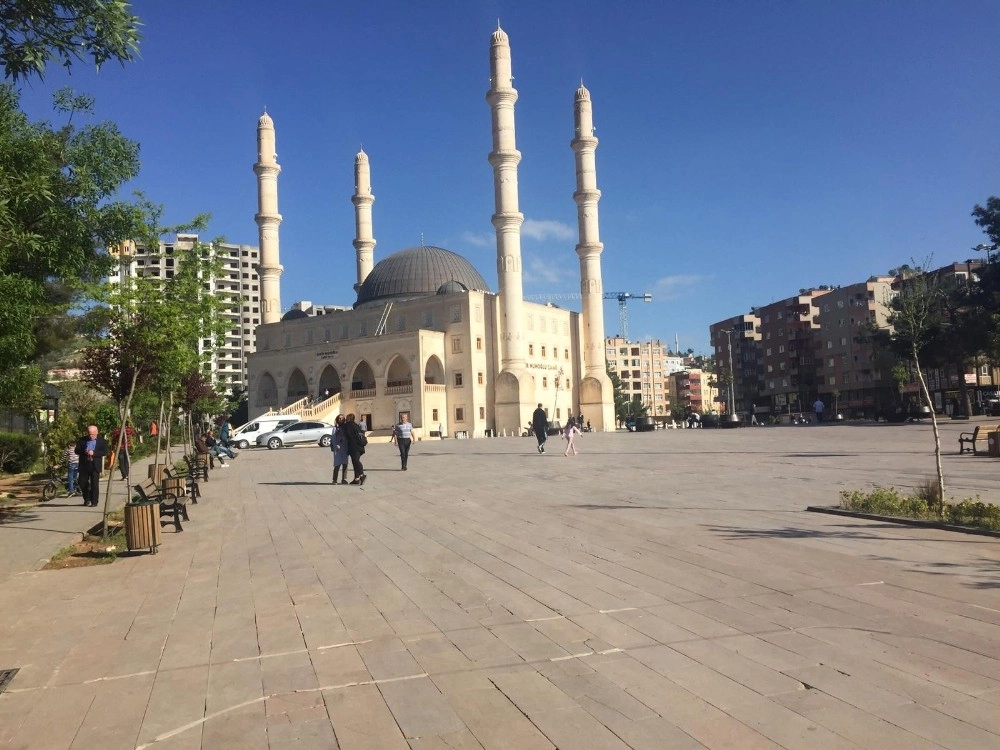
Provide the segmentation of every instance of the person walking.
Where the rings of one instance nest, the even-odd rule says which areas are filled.
[[[75,451],[79,459],[79,481],[84,506],[96,507],[98,503],[100,475],[103,467],[103,463],[109,451],[107,440],[99,435],[99,431],[97,425],[88,425],[87,434],[78,439],[75,447]]]
[[[755,403],[751,402],[749,410],[750,422],[748,423],[752,426],[760,425],[756,417],[756,407]]]
[[[130,472],[130,455],[133,448],[133,440],[136,435],[135,429],[128,425],[125,426],[125,438],[117,455],[118,465],[122,481],[128,481]],[[118,446],[121,432],[120,428],[117,428],[111,432],[111,446]]]
[[[570,418],[566,426],[563,431],[563,435],[568,444],[564,455],[567,457],[572,449],[573,456],[578,454],[574,444],[575,436],[580,435],[581,432],[573,418]]]
[[[410,424],[408,414],[404,413],[400,416],[400,421],[395,427],[393,433],[393,441],[396,443],[399,450],[401,462],[401,470],[406,472],[409,452],[412,444],[412,425]]]
[[[817,424],[821,423],[823,419],[823,415],[825,406],[822,400],[818,396],[816,400],[813,404],[813,408]]]
[[[547,416],[540,402],[537,408],[533,412],[531,425],[538,444],[537,445],[538,453],[543,454],[545,451],[544,444],[547,438],[547,429],[548,423]]]
[[[356,421],[356,417],[352,412],[346,416],[345,433],[348,454],[351,459],[354,476],[350,484],[355,485],[363,485],[366,479],[361,456],[365,451],[367,440],[364,433]]]
[[[345,485],[349,483],[346,478],[349,454],[346,433],[346,419],[345,415],[341,414],[336,417],[332,438],[331,449],[333,456],[333,471],[332,484],[338,484],[338,474],[341,478],[339,483]]]
[[[239,454],[234,452],[230,444],[231,432],[231,426],[228,415],[226,415],[220,429],[219,442],[226,450],[228,450],[233,459]]]
[[[64,457],[67,467],[67,497],[76,494],[77,488],[77,479],[79,471],[80,458],[75,449],[75,441],[69,441],[64,453]]]

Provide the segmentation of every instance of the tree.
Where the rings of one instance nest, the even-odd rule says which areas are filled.
[[[945,494],[945,487],[941,456],[941,442],[935,410],[922,369],[921,359],[927,352],[927,347],[939,334],[944,325],[941,302],[942,292],[938,276],[923,272],[918,268],[914,273],[900,277],[898,293],[891,302],[891,312],[889,321],[893,328],[892,340],[898,351],[912,363],[914,373],[918,381],[923,402],[929,408],[934,436],[938,510],[942,513]],[[929,258],[924,267],[930,264]]]
[[[113,262],[106,249],[142,229],[142,211],[138,206],[112,199],[121,186],[139,172],[138,144],[122,136],[114,124],[106,123],[75,128],[68,122],[57,129],[47,123],[31,123],[19,108],[19,96],[9,84],[0,84],[0,406],[16,408],[15,398],[33,380],[38,383],[41,373],[30,366],[39,352],[40,334],[44,343],[44,321],[66,314],[71,307],[81,304],[85,286],[106,276]],[[56,94],[56,108],[71,119],[74,113],[91,112],[93,102],[63,89]]]
[[[131,12],[131,3],[121,0],[0,0],[0,58],[6,78],[17,81],[34,75],[43,77],[48,63],[55,61],[68,69],[75,61],[90,58],[99,69],[108,60],[131,61],[138,52],[140,21]]]

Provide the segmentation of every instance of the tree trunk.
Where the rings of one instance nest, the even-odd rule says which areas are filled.
[[[124,406],[119,405],[121,422],[119,428],[119,437],[113,454],[118,458],[123,442],[127,437],[126,429],[127,419],[135,389],[138,376],[138,369],[133,374],[128,394]],[[102,518],[102,540],[107,540],[108,526],[107,522],[113,477],[113,467],[109,472],[107,480]],[[126,498],[128,498],[129,487],[126,481]]]
[[[938,511],[939,515],[943,515],[943,509],[945,494],[944,478],[941,455],[941,444],[938,424],[934,407],[918,358],[917,352],[914,348],[913,355],[913,360],[924,401],[930,410],[935,446],[935,456],[938,492],[939,492]]]

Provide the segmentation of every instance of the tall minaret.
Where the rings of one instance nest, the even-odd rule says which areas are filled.
[[[514,105],[518,97],[517,91],[512,87],[511,56],[507,34],[499,26],[492,36],[490,55],[491,85],[486,97],[491,109],[493,149],[488,157],[494,173],[495,209],[492,221],[496,231],[501,323],[501,371],[518,374],[524,371],[526,366],[523,327],[523,298],[520,229],[524,216],[519,212],[517,170],[521,155],[516,149],[515,136]]]
[[[582,308],[584,376],[602,376],[606,374],[602,274],[600,261],[603,245],[599,239],[598,203],[601,195],[596,178],[596,149],[599,141],[594,135],[591,95],[581,82],[575,96],[575,138],[570,142],[575,155],[577,188],[573,196],[578,208],[579,244],[575,247],[580,260]]]
[[[375,200],[371,190],[370,168],[368,155],[361,149],[356,156],[355,165],[355,194],[351,197],[355,208],[356,236],[353,245],[356,250],[357,262],[357,281],[354,287],[355,291],[359,291],[365,279],[373,267],[373,250],[376,244],[373,234],[372,219],[372,205]]]
[[[262,323],[279,322],[282,316],[280,298],[280,279],[283,269],[279,261],[279,237],[278,228],[283,218],[278,212],[277,179],[281,169],[277,161],[273,120],[265,111],[259,119],[257,132],[258,160],[254,167],[258,183],[258,211],[254,218],[259,228],[260,262],[256,268],[260,281]]]
[[[576,92],[574,109],[575,137],[570,143],[575,155],[577,189],[573,196],[578,208],[578,222],[579,242],[576,247],[580,262],[582,306],[581,325],[584,368],[580,385],[580,407],[585,417],[601,430],[613,430],[615,426],[613,387],[606,371],[602,273],[600,259],[604,247],[599,238],[598,204],[601,195],[596,178],[596,149],[599,141],[594,135],[592,104],[590,93],[581,82]]]

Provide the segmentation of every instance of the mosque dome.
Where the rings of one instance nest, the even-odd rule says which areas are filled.
[[[398,251],[377,263],[365,279],[359,291],[355,308],[366,305],[436,295],[443,286],[455,281],[464,290],[456,286],[455,291],[472,290],[491,291],[484,279],[466,259],[450,251],[435,246],[419,246]]]
[[[442,295],[467,292],[468,288],[461,282],[454,280],[450,280],[439,287],[436,293],[438,295]]]
[[[306,312],[300,309],[291,309],[282,316],[281,321],[287,321],[305,318],[309,317]]]

